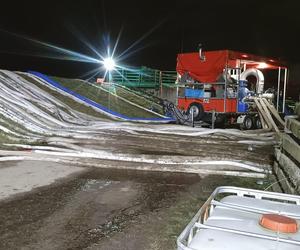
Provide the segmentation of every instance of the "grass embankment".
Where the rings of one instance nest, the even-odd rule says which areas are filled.
[[[154,114],[143,109],[135,106],[100,88],[90,84],[84,81],[76,79],[70,79],[55,77],[51,77],[53,80],[58,82],[64,86],[74,91],[79,94],[84,96],[106,107],[113,111],[127,116],[133,118],[156,118],[160,116]],[[127,99],[130,95],[128,92],[126,96]],[[131,97],[131,100],[134,100],[134,97]]]
[[[41,84],[25,74],[19,73],[21,77],[35,85],[41,89],[47,92],[54,97],[60,101],[64,103],[73,109],[82,113],[99,118],[104,118],[108,119],[110,118],[100,112],[98,112],[94,109],[76,101],[71,98],[64,95],[60,93],[45,85]]]
[[[152,110],[158,113],[163,115],[164,114],[163,109],[163,107],[156,102],[151,96],[146,96],[141,93],[138,92],[131,89],[125,88],[121,86],[115,85],[104,84],[103,87],[104,88],[113,93],[123,98],[127,99],[127,100],[150,110]]]

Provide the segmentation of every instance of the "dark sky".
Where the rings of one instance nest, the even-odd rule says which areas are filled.
[[[80,39],[86,39],[97,51],[104,52],[109,36],[112,47],[116,40],[119,32],[123,30],[116,53],[119,54],[144,35],[144,38],[129,51],[139,50],[121,62],[126,65],[139,66],[143,65],[156,68],[174,70],[176,63],[176,54],[182,52],[191,52],[197,50],[197,45],[201,42],[206,50],[229,49],[248,52],[287,60],[293,64],[300,63],[300,7],[297,0],[250,1],[218,0],[147,1],[86,0],[36,1],[15,1],[11,0],[1,5],[0,26],[0,65],[1,69],[21,70],[25,71],[31,69],[54,75],[77,77],[98,66],[92,63],[57,60],[46,58],[36,57],[32,55],[47,56],[63,56],[63,54],[21,38],[25,36],[97,58],[96,54],[91,51]]]

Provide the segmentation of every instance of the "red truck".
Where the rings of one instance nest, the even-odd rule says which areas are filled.
[[[222,122],[237,123],[243,125],[245,129],[249,129],[261,126],[257,113],[250,107],[245,98],[250,95],[262,96],[264,93],[264,72],[267,70],[278,70],[277,81],[274,88],[278,94],[283,88],[283,94],[282,99],[277,94],[277,100],[273,100],[278,110],[281,101],[284,109],[287,80],[287,67],[283,62],[270,58],[263,57],[247,53],[238,52],[229,50],[207,51],[204,53],[200,50],[200,52],[179,54],[177,57],[177,63],[176,70],[178,75],[177,80],[178,87],[177,96],[177,104],[178,108],[187,112],[193,112],[194,120],[202,120],[206,114],[212,113],[216,114],[216,120]]]

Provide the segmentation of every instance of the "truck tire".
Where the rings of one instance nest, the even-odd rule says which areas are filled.
[[[260,119],[261,118],[257,116],[255,117],[254,118],[254,127],[257,129],[262,129],[262,124]]]
[[[194,115],[194,121],[199,121],[203,118],[204,114],[204,110],[203,106],[199,103],[194,103],[190,104],[190,105],[188,109],[188,114],[191,114],[192,111]]]
[[[246,115],[242,124],[241,127],[243,130],[249,130],[253,128],[254,123],[252,117],[250,115]]]

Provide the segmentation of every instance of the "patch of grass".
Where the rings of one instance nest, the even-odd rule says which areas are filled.
[[[4,144],[15,144],[38,145],[44,145],[48,144],[41,139],[35,141],[33,140],[27,140],[22,137],[14,135],[0,131],[0,149],[7,149],[12,150],[17,149],[16,147],[3,145]],[[38,136],[42,135],[37,132],[29,130],[20,124],[0,114],[0,125],[1,125],[11,131],[18,133],[22,135],[34,134]]]
[[[9,137],[7,134],[1,131],[0,134],[0,146],[2,149],[3,144],[8,143],[15,143],[15,141],[10,138]]]
[[[64,86],[74,91],[79,94],[84,96],[106,107],[113,111],[127,116],[133,118],[156,118],[160,116],[158,116],[152,113],[137,107],[107,92],[102,89],[87,83],[81,80],[75,79],[69,79],[56,77],[52,77],[52,79],[58,82]]]
[[[104,88],[113,93],[130,101],[150,110],[152,110],[158,113],[163,115],[164,114],[163,107],[157,103],[149,97],[146,97],[137,92],[130,89],[127,89],[123,87],[115,85],[103,85],[103,89]]]
[[[10,137],[10,135],[5,133],[1,131],[0,132],[0,150],[15,150],[19,149],[15,146],[8,146],[3,144],[24,144],[31,145],[31,144],[22,139],[14,138],[15,137]]]
[[[8,118],[7,118],[1,114],[0,115],[0,124],[10,130],[16,132],[20,134],[25,134],[29,132],[34,133],[33,131],[30,131],[20,124]],[[36,134],[38,134],[37,132]]]
[[[176,242],[177,238],[194,216],[211,194],[217,186],[232,186],[262,190],[263,190],[269,185],[273,178],[266,179],[264,185],[259,185],[256,183],[257,179],[253,178],[238,177],[224,176],[209,176],[204,178],[199,182],[188,187],[188,190],[179,195],[178,199],[175,202],[165,213],[163,216],[165,221],[166,221],[157,233],[157,235],[160,235],[158,245],[155,249],[159,249],[163,250],[168,249],[176,249]]]

